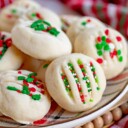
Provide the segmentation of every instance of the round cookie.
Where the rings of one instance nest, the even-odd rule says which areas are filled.
[[[74,42],[76,38],[79,34],[80,32],[86,29],[89,30],[87,29],[94,28],[96,29],[100,27],[103,28],[105,28],[105,26],[102,22],[95,18],[86,16],[87,17],[82,17],[77,20],[68,28],[67,33],[68,36],[73,45],[74,45]]]
[[[93,59],[89,57],[82,54],[74,54],[76,53],[65,56],[63,56],[54,60],[48,67],[46,71],[45,80],[48,91],[54,100],[63,108],[67,110],[72,112],[76,112],[85,111],[95,106],[101,99],[106,86],[106,81],[104,73],[100,65]]]
[[[50,24],[49,22],[42,20],[38,20],[36,21],[25,21],[21,22],[14,27],[12,31],[12,38],[15,46],[25,53],[37,59],[47,60],[51,60],[63,55],[70,54],[72,49],[71,44],[67,36],[61,30],[57,29]]]
[[[50,108],[51,104],[50,98],[47,93],[42,82],[38,80],[37,81],[36,74],[31,72],[30,72],[26,70],[20,70],[18,71],[6,71],[1,73],[0,76],[0,96],[1,94],[0,101],[0,111],[5,115],[11,118],[20,123],[27,124],[33,123],[35,121],[41,119],[46,115]]]
[[[32,9],[24,14],[21,18],[22,19],[26,20],[30,20],[35,21],[39,19],[45,20],[52,24],[54,26],[58,28],[61,28],[61,21],[59,17],[60,16],[56,16],[58,15],[56,14],[52,11],[46,8],[42,7],[39,7],[41,8]]]
[[[29,0],[19,0],[21,1],[17,1],[12,4],[11,4],[3,9],[2,10],[0,13],[0,30],[10,32],[17,21],[23,14],[32,9],[35,9],[40,7],[41,6],[36,3],[36,2]]]
[[[45,82],[45,74],[48,67],[51,62],[49,61],[43,61],[39,67],[37,71],[37,77],[44,82]]]
[[[23,64],[24,58],[24,54],[15,47],[12,43],[13,43],[11,37],[10,33],[4,32],[0,32],[0,71],[10,70],[21,68],[19,67]]]
[[[103,69],[107,79],[110,79],[116,76],[122,72],[126,65],[127,59],[127,46],[125,38],[118,32],[115,30],[110,28],[100,29],[96,28],[98,29],[93,29],[85,30],[79,34],[75,41],[74,46],[74,52],[81,53],[82,53],[89,56],[93,58],[101,65]]]

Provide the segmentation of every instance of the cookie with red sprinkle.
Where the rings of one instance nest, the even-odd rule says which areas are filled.
[[[20,67],[23,63],[24,61],[24,57],[25,57],[23,53],[14,46],[12,40],[10,33],[5,32],[1,31],[0,34],[0,71],[12,70],[15,69],[13,70],[20,68]]]
[[[44,7],[39,7],[41,8],[33,9],[32,9],[24,14],[21,18],[22,19],[26,20],[30,20],[35,21],[39,19],[45,20],[52,24],[54,26],[58,28],[61,28],[61,21],[58,15],[52,11]]]
[[[31,10],[31,9],[35,9],[40,7],[40,5],[32,0],[17,0],[13,2],[14,3],[7,6],[3,9],[1,10],[0,15],[0,30],[4,31],[11,32],[12,29],[19,18],[23,16],[22,15]]]
[[[46,86],[51,96],[58,104],[59,105],[66,110],[73,112],[88,111],[86,110],[90,109],[96,105],[101,99],[106,86],[106,80],[105,75],[100,65],[93,59],[89,57],[82,54],[75,53],[73,54],[67,55],[60,57],[56,59],[48,66],[45,74],[45,78]]]
[[[23,52],[37,59],[46,60],[52,60],[60,56],[65,55],[71,53],[72,49],[71,43],[65,33],[63,32],[59,29],[53,26],[48,21],[39,19],[41,20],[31,21],[23,21],[18,24],[13,28],[12,33],[12,39],[14,43],[14,45],[18,48]]]
[[[11,71],[7,71],[0,73],[0,96],[1,94],[0,101],[0,112],[9,117],[20,123],[25,124],[32,124],[34,121],[42,119],[45,116],[49,110],[51,105],[51,101],[49,96],[46,90],[42,81],[38,80],[37,75],[36,73],[25,70],[13,71],[9,70]]]
[[[96,28],[98,29],[93,29],[85,30],[79,34],[75,41],[74,46],[74,52],[79,52],[89,56],[95,59],[102,67],[105,73],[107,79],[110,79],[115,77],[122,72],[126,65],[127,59],[127,44],[125,39],[120,33],[115,30],[111,28]]]
[[[74,46],[74,43],[76,38],[79,34],[81,31],[82,33],[82,31],[87,29],[87,30],[91,28],[95,29],[100,28],[105,28],[105,26],[102,22],[97,19],[92,17],[84,16],[85,17],[80,17],[78,20],[74,21],[71,25],[67,30],[67,34],[73,46]]]

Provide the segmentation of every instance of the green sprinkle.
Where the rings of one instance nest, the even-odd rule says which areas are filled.
[[[92,66],[91,71],[93,71],[94,73],[95,70],[94,66],[93,68]]]
[[[102,36],[102,41],[106,41],[106,37],[104,36]]]
[[[29,27],[33,28],[37,27],[39,25],[43,22],[42,20],[38,20],[34,22],[33,22],[31,26]]]
[[[70,91],[69,88],[66,88],[66,91],[69,92]]]
[[[95,78],[96,83],[100,82],[99,81],[97,75]]]
[[[44,20],[43,19],[43,23],[49,26],[50,26],[52,25],[48,22]]]
[[[107,43],[104,47],[104,50],[109,51],[110,49],[109,45]]]
[[[35,76],[37,76],[37,73],[33,72],[29,74],[28,77]]]
[[[102,48],[102,44],[97,43],[96,45],[95,45],[98,50],[101,50]]]
[[[91,102],[93,102],[93,99],[88,100]]]
[[[88,89],[88,92],[91,92],[92,90],[93,89]]]
[[[106,45],[106,42],[104,41],[101,42],[102,47]]]
[[[100,87],[97,87],[98,92],[100,89]]]
[[[45,28],[43,24],[40,25],[36,27],[35,28],[36,31],[41,31],[45,30]]]
[[[68,81],[64,81],[65,86],[68,86],[69,85]]]
[[[83,104],[86,104],[86,102],[83,102]]]
[[[117,55],[121,55],[121,50],[117,50]]]
[[[23,88],[22,93],[25,94],[29,95],[30,93],[28,86],[24,85]]]
[[[80,69],[83,71],[81,72],[86,72],[84,68]]]
[[[89,79],[86,77],[81,78],[84,80],[85,80]]]
[[[89,82],[88,84],[87,82],[87,88],[90,88],[91,87]]]
[[[80,24],[84,26],[88,23],[84,21]]]
[[[48,31],[48,32],[53,35],[56,36],[58,36],[59,32],[60,33],[56,28],[53,28]]]
[[[100,56],[104,55],[103,54],[103,52],[101,51],[97,51],[97,54]]]
[[[31,16],[34,17],[37,15],[34,13],[32,13]]]
[[[123,57],[121,56],[117,59],[121,62],[123,61]]]
[[[25,76],[18,76],[18,80],[25,80]]]
[[[16,9],[12,9],[11,11],[12,13],[16,13],[18,11]]]
[[[83,62],[79,59],[78,58],[77,62],[80,66],[82,63]]]
[[[43,64],[43,68],[47,68],[49,64],[45,64],[44,66]]]
[[[34,78],[31,78],[29,77],[25,80],[28,82],[33,82]]]
[[[17,91],[18,89],[16,87],[8,86],[7,88],[8,90]]]
[[[77,83],[79,82],[78,78],[74,81]]]
[[[41,99],[41,95],[39,94],[34,94],[33,96],[32,94],[32,99],[35,100],[40,100]]]

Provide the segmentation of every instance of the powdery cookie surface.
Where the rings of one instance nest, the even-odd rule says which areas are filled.
[[[76,39],[74,46],[74,52],[81,53],[82,53],[91,57],[95,59],[102,67],[105,73],[107,79],[110,79],[116,76],[122,72],[126,65],[127,59],[127,46],[126,41],[122,35],[118,32],[117,31],[110,28],[105,28],[107,29],[92,29],[83,31]]]
[[[39,7],[41,8],[32,9],[24,14],[21,18],[22,19],[27,20],[31,20],[35,21],[39,19],[45,20],[49,22],[50,23],[52,23],[50,24],[58,28],[61,28],[61,21],[58,15],[52,11],[44,7]]]
[[[10,32],[17,21],[22,15],[28,11],[32,10],[30,9],[35,9],[40,7],[40,5],[39,5],[33,1],[29,0],[19,0],[21,1],[17,1],[12,4],[11,4],[3,9],[2,10],[0,13],[0,30]]]
[[[5,115],[10,117],[16,121],[20,123],[26,124],[33,123],[33,121],[38,120],[44,117],[50,109],[51,103],[50,99],[44,87],[42,82],[37,80],[34,73],[24,70],[20,70],[18,71],[10,71],[2,72],[0,75],[0,96],[1,94],[0,101],[0,111]]]
[[[0,71],[10,70],[12,69],[16,69],[20,68],[20,67],[22,64],[24,60],[24,54],[16,48],[13,44],[10,33],[4,32],[0,32]]]
[[[84,30],[92,28],[96,29],[100,27],[102,28],[106,27],[105,26],[102,22],[97,19],[92,17],[89,17],[85,16],[87,17],[82,17],[77,20],[68,28],[67,33],[68,36],[73,45],[74,45],[74,42],[76,38],[79,34],[81,32]]]
[[[71,44],[67,36],[60,30],[52,26],[49,22],[42,20],[39,20],[35,21],[30,21],[22,22],[18,24],[13,28],[12,33],[12,38],[15,46],[25,53],[37,59],[50,60],[54,59],[57,57],[71,53],[72,48],[71,45]],[[17,42],[18,41],[20,42]]]
[[[45,78],[46,86],[50,94],[55,101],[63,108],[69,111],[74,112],[86,111],[96,105],[101,99],[106,86],[106,81],[105,76],[102,69],[98,63],[96,61],[89,57],[82,54],[72,54],[58,58],[51,63],[47,68]]]

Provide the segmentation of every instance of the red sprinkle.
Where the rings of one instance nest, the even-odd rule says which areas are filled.
[[[87,22],[91,22],[90,18],[89,20],[88,18]]]
[[[19,70],[18,73],[19,74],[23,73]]]
[[[113,52],[114,55],[117,55],[117,51],[115,49]]]
[[[40,13],[36,13],[36,17],[40,19],[42,19],[42,15],[41,17]]]
[[[111,43],[111,39],[107,38],[106,37],[106,42],[109,43]]]
[[[102,58],[98,58],[96,61],[100,64],[104,63],[103,62],[103,59]]]
[[[0,40],[0,47],[4,46],[3,45],[3,40]]]
[[[30,93],[29,96],[32,96],[32,93]]]
[[[66,76],[64,75],[63,74],[62,79],[65,79]]]
[[[16,91],[19,93],[21,93],[21,91],[19,90]]]
[[[83,94],[80,96],[82,100],[83,102],[85,97]]]
[[[80,65],[80,68],[84,68],[84,66],[82,65]]]
[[[12,45],[12,40],[10,39],[8,39],[5,41],[8,48],[9,47]]]
[[[0,51],[0,56],[2,53],[2,51]]]
[[[28,89],[32,92],[35,92],[37,90],[33,87],[32,87]]]
[[[28,82],[25,80],[23,80],[23,84],[27,86],[29,86]]]
[[[97,41],[100,42],[101,42],[101,37],[99,37],[101,36],[97,37]]]
[[[117,41],[121,41],[123,39],[119,36],[116,37]]]
[[[105,31],[106,36],[107,35],[109,34],[109,30],[107,28]]]
[[[94,63],[90,62],[90,66],[93,66],[93,64]]]
[[[42,92],[40,93],[45,94],[45,90],[44,89],[40,91]]]
[[[7,16],[7,18],[12,18],[13,16],[9,14],[5,16]]]

